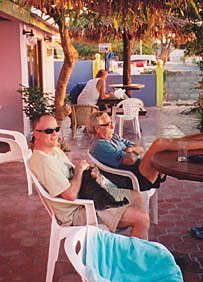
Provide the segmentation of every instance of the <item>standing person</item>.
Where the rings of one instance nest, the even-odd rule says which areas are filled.
[[[82,185],[84,172],[89,169],[89,165],[86,160],[79,160],[74,166],[63,152],[58,148],[58,142],[59,128],[57,124],[56,119],[52,116],[46,114],[38,117],[33,121],[33,133],[35,138],[33,154],[30,160],[30,165],[31,169],[40,182],[52,197],[61,197],[70,201],[77,199]],[[118,207],[109,208],[102,210],[96,210],[99,220],[108,227],[110,231],[115,232],[117,228],[131,227],[131,235],[143,239],[147,239],[149,227],[149,216],[144,207],[144,199],[140,192],[123,189],[116,189],[109,186],[105,186],[106,181],[102,182],[102,178],[93,171],[92,170],[91,176],[95,178],[100,185],[100,189],[104,188],[108,193],[112,195],[116,201],[120,201],[126,198],[128,203]],[[52,206],[58,220],[67,225],[86,225],[85,209],[84,207],[50,203]]]
[[[119,137],[118,135],[113,133],[114,129],[110,116],[105,112],[95,112],[89,116],[86,127],[88,132],[91,133],[94,138],[90,148],[90,153],[99,161],[109,166],[132,171],[137,176],[141,192],[153,188],[159,188],[160,184],[165,181],[166,177],[153,167],[151,161],[152,156],[158,152],[165,150],[173,151],[178,150],[178,140],[188,140],[187,145],[187,150],[199,149],[203,149],[203,133],[187,136],[180,138],[160,138],[156,139],[145,153],[143,149],[140,145]],[[121,177],[120,176],[117,180],[106,175],[114,184],[119,185]],[[122,186],[124,188],[123,183]]]
[[[93,79],[89,80],[84,88],[80,94],[77,100],[77,104],[90,104],[97,105],[99,99],[103,100],[104,99],[110,99],[115,97],[116,96],[112,93],[106,93],[106,79],[108,75],[107,71],[102,69],[98,71],[98,72],[95,79]]]

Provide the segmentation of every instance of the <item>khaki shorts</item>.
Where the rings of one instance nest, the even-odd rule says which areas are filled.
[[[110,208],[105,210],[97,211],[97,215],[100,219],[98,221],[106,225],[111,232],[115,232],[121,219],[123,215],[130,203],[131,196],[131,192],[130,190],[114,188],[115,189],[105,188],[116,200],[117,201],[121,201],[125,197],[129,200],[129,204],[121,207],[114,208]],[[82,225],[86,225],[86,215],[85,208],[83,207],[79,207],[74,213],[73,219],[73,223],[72,224],[77,226]]]

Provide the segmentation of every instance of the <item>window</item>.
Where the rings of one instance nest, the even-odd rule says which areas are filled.
[[[29,86],[31,87],[35,87],[43,89],[42,67],[42,44],[41,40],[37,40],[37,44],[33,47],[33,49],[29,46],[27,46],[28,61],[28,65],[29,73],[28,71],[29,79]]]

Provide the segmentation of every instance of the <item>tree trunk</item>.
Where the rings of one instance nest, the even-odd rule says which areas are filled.
[[[172,44],[168,43],[169,44],[165,43],[161,43],[161,49],[160,58],[163,62],[163,66],[165,66],[166,62],[167,62],[169,57],[172,50],[170,46]]]
[[[64,60],[59,76],[56,87],[55,94],[55,98],[56,118],[58,122],[62,119],[63,113],[64,100],[66,95],[66,90],[69,79],[75,62],[78,58],[78,53],[74,47],[73,46],[70,39],[68,28],[65,24],[64,29],[63,31],[62,29],[62,25],[59,25],[59,29],[61,40],[61,44],[63,49],[64,55]]]
[[[131,53],[131,45],[130,36],[125,30],[122,36],[123,38],[123,83],[124,85],[128,85],[131,84],[131,59],[130,61]],[[131,95],[131,91],[130,90],[126,90],[127,95],[129,96]]]

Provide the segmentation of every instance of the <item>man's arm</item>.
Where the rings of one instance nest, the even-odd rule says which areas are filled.
[[[138,144],[134,144],[132,145],[127,147],[124,151],[125,153],[126,151],[126,156],[124,158],[122,162],[122,164],[127,165],[134,165],[137,160],[139,154],[140,155],[144,153],[144,151],[143,147]]]
[[[77,199],[78,194],[80,190],[82,180],[82,176],[84,171],[85,170],[89,168],[89,164],[84,160],[80,160],[76,165],[75,167],[74,174],[70,182],[71,184],[62,194],[61,192],[61,197],[67,200],[73,201],[73,200]]]
[[[134,144],[127,147],[124,151],[127,152],[133,152],[137,155],[140,155],[144,153],[144,151],[143,147],[138,144],[134,143]]]
[[[126,155],[122,161],[122,164],[132,166],[130,165],[134,165],[137,160],[138,155],[133,151],[129,152],[126,152]]]
[[[191,140],[202,141],[203,141],[203,133],[195,133],[197,134],[188,135],[181,138],[180,139],[191,141]]]

